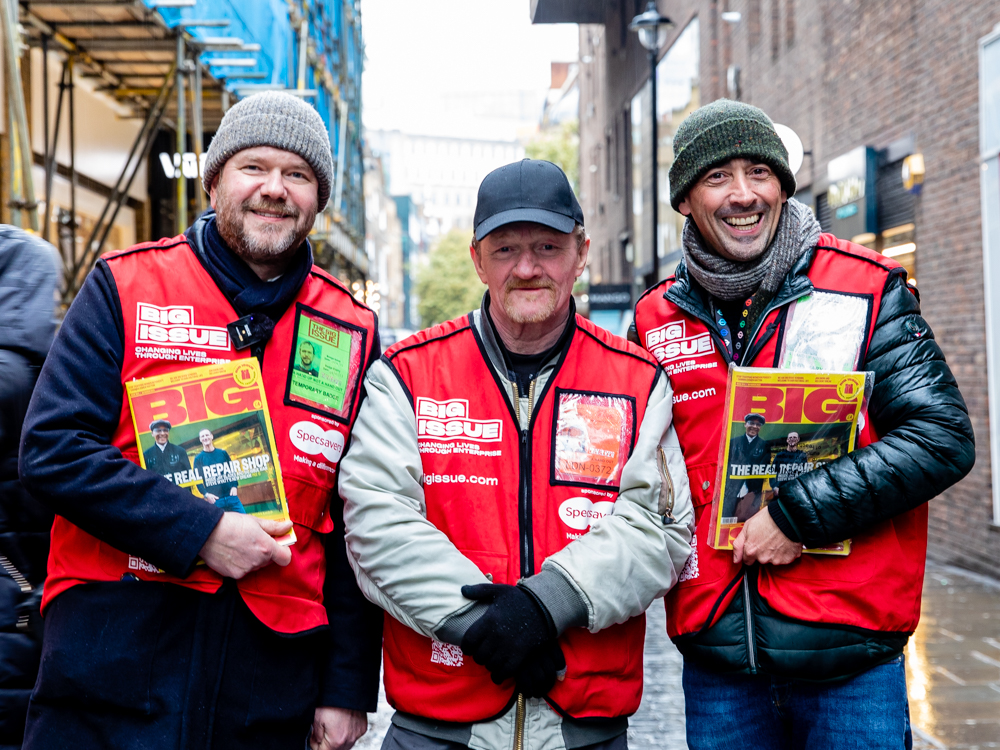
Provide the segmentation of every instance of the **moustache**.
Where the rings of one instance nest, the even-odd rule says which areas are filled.
[[[554,282],[550,281],[526,281],[514,279],[509,281],[505,285],[505,291],[510,291],[516,289],[546,289],[555,290],[556,286]]]
[[[254,202],[246,201],[242,205],[243,212],[258,212],[278,214],[284,217],[297,218],[300,213],[295,207],[283,202],[279,203],[264,201],[258,201]]]
[[[753,205],[736,209],[721,209],[715,214],[718,218],[722,219],[744,215],[748,213],[765,213],[769,210],[769,206],[762,202],[755,202]]]

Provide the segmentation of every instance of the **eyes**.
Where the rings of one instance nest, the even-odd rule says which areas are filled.
[[[294,169],[283,173],[285,177],[297,182],[304,182],[309,180],[308,174],[302,171]],[[248,163],[240,168],[243,172],[257,176],[263,175],[267,173],[265,169],[259,165],[254,163]]]
[[[545,243],[536,248],[536,252],[554,252],[560,249],[558,246],[550,243]],[[516,252],[516,248],[509,246],[502,246],[493,251],[499,254],[504,254]]]
[[[747,176],[752,179],[761,180],[769,179],[773,173],[769,166],[761,164],[751,166],[746,172]],[[708,173],[704,178],[706,183],[711,184],[719,184],[731,179],[733,172],[725,169],[721,169]]]

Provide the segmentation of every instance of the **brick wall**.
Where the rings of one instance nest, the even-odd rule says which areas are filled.
[[[924,155],[927,173],[922,195],[916,201],[917,272],[924,316],[932,327],[965,396],[977,436],[977,464],[968,478],[931,503],[930,554],[935,558],[991,574],[1000,570],[1000,535],[991,527],[992,513],[979,184],[978,43],[1000,20],[1000,7],[992,0],[966,0],[959,13],[949,0],[739,0],[682,2],[659,2],[660,10],[676,22],[675,36],[695,14],[700,19],[702,103],[725,95],[727,65],[742,67],[742,99],[763,108],[776,121],[793,127],[810,151],[797,177],[801,187],[822,180],[829,160],[863,144],[880,149],[912,134],[916,150]],[[581,115],[591,102],[605,129],[617,120],[649,75],[643,49],[621,25],[642,9],[632,0],[608,2],[604,59],[595,56],[595,63],[604,65],[602,90],[596,102],[581,97]],[[589,205],[606,204],[599,224],[602,241],[629,230],[630,199],[615,201],[598,187],[605,182],[597,178],[586,198]],[[620,261],[620,247],[607,241],[594,252],[618,254],[613,258],[595,256],[594,264],[605,269]],[[581,116],[581,174],[591,166],[586,157],[593,140]],[[741,21],[732,26],[719,18],[722,11],[740,11]]]

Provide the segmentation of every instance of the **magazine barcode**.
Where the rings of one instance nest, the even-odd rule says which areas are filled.
[[[721,517],[721,524],[733,524],[738,523],[738,517]]]

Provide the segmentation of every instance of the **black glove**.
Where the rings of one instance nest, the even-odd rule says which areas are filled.
[[[530,652],[515,675],[516,684],[519,691],[529,698],[542,698],[552,689],[560,672],[564,672],[566,668],[565,658],[557,640],[550,640]]]
[[[463,585],[461,592],[467,598],[491,603],[485,614],[468,629],[461,643],[462,651],[490,671],[493,682],[498,685],[514,676],[530,651],[556,636],[554,624],[542,605],[525,588],[504,584]]]

